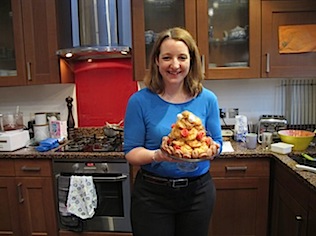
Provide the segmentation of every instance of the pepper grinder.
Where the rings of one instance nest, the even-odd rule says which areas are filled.
[[[74,134],[74,130],[75,122],[73,117],[72,110],[73,104],[72,106],[73,98],[69,96],[66,99],[68,110],[67,126],[67,130],[68,138],[69,140],[73,138]]]

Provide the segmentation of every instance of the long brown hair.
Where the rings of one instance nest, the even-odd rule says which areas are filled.
[[[144,81],[145,85],[153,92],[158,94],[160,93],[164,93],[165,86],[163,80],[156,63],[156,59],[158,59],[160,52],[160,48],[163,41],[168,38],[184,42],[187,46],[189,51],[190,57],[190,69],[188,74],[184,81],[184,87],[187,93],[194,96],[200,93],[202,89],[202,83],[204,76],[202,69],[201,57],[197,46],[195,41],[190,33],[184,29],[177,27],[171,28],[164,31],[159,34],[153,46],[150,57],[149,66],[149,73],[145,76]]]

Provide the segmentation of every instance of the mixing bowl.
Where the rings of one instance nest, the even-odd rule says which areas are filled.
[[[295,146],[292,149],[296,151],[301,151],[305,150],[313,139],[315,135],[315,133],[310,131],[302,130],[282,130],[278,131],[279,136],[282,142],[292,144]]]

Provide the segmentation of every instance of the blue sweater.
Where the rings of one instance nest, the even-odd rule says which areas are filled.
[[[143,147],[152,150],[159,149],[163,136],[167,136],[171,130],[171,125],[177,121],[177,115],[183,111],[187,110],[193,113],[201,119],[202,123],[213,140],[220,144],[222,150],[222,139],[218,103],[216,95],[205,87],[198,96],[188,102],[177,104],[167,102],[160,98],[157,94],[153,93],[148,89],[144,88],[131,96],[128,102],[124,122],[124,152],[127,153],[135,147]],[[198,176],[207,172],[210,167],[210,161],[206,160],[197,163],[199,168],[192,172],[185,172],[178,169],[176,162],[155,162],[142,166],[142,168],[160,176],[176,178],[181,177],[185,177]]]

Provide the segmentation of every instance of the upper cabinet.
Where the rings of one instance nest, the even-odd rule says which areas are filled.
[[[45,84],[58,83],[62,82],[59,73],[59,63],[56,54],[57,49],[64,43],[68,44],[72,37],[62,38],[59,33],[58,22],[63,20],[57,14],[57,7],[64,5],[69,1],[51,0],[43,0],[39,1],[33,0],[2,0],[0,7],[0,31],[2,36],[0,40],[0,86],[9,86],[26,85]],[[63,22],[64,25],[68,23]]]
[[[316,1],[312,0],[308,0],[300,1],[296,0],[288,1],[262,1],[262,57],[261,55],[262,64],[261,77],[316,77],[316,17]],[[314,39],[305,41],[308,37],[312,37],[312,32],[315,38]],[[314,47],[314,52],[309,51]]]
[[[197,3],[197,37],[198,45],[201,51],[202,57],[205,62],[205,70],[207,79],[238,78],[255,78],[260,76],[260,32],[261,15],[260,8],[261,0],[227,0],[223,1],[213,0],[199,0]]]
[[[132,14],[132,37],[134,80],[142,80],[148,67],[148,59],[157,33],[172,27],[177,26],[185,28],[196,38],[196,4],[195,0],[175,0],[156,1],[148,0],[131,0]]]
[[[142,0],[132,0],[132,26],[134,80],[142,80],[147,70],[148,57],[157,33],[167,28],[178,26],[186,28],[196,40],[199,47],[205,71],[206,79],[252,78],[269,77],[277,78],[296,77],[316,77],[316,64],[315,39],[314,42],[314,52],[287,52],[279,51],[279,45],[284,44],[279,37],[279,29],[284,30],[283,26],[297,26],[306,30],[306,25],[316,28],[316,2],[312,0],[272,0],[268,1],[262,0],[166,0],[162,1]]]
[[[165,29],[176,26],[184,27],[191,33],[196,40],[199,47],[207,79],[234,78],[248,78],[259,77],[260,73],[260,21],[261,17],[260,8],[260,0],[231,0],[227,1],[205,0],[168,0],[162,1],[140,0],[132,0],[132,16],[133,48],[134,80],[142,80],[146,72],[148,59],[156,34]]]

